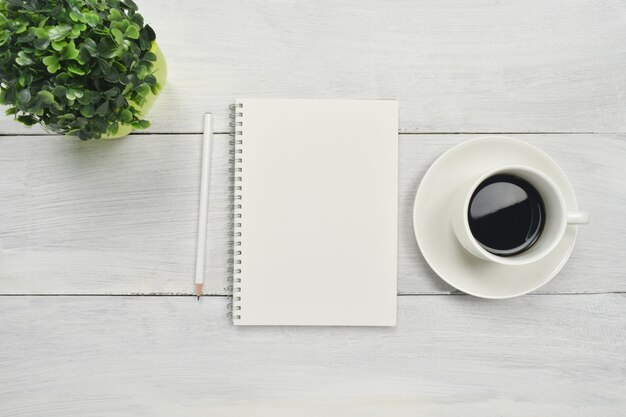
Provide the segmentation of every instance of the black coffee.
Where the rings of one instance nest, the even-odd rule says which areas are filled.
[[[538,239],[543,229],[545,222],[545,209],[543,201],[537,190],[527,181],[517,176],[506,174],[499,174],[491,177],[482,182],[472,195],[469,206],[468,218],[471,231],[476,240],[490,253],[501,256],[510,256],[518,254],[530,248]]]

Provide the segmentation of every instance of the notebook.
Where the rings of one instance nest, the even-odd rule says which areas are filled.
[[[397,209],[398,123],[397,102],[389,100],[314,100],[245,98],[238,100],[233,107],[234,131],[233,168],[234,173],[233,322],[237,325],[319,325],[394,326],[396,322],[397,262]]]

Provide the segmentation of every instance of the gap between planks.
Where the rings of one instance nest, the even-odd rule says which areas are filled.
[[[196,295],[191,293],[187,294],[150,293],[148,294],[0,294],[0,297],[183,297],[196,298]],[[626,294],[626,291],[603,291],[601,292],[562,292],[540,293],[535,293],[525,294],[525,296],[541,297],[542,296],[567,296],[578,295],[582,296],[597,295],[620,294]],[[398,297],[435,297],[450,296],[473,297],[473,296],[458,292],[460,293],[451,293],[413,294],[407,293],[401,294],[397,294]],[[205,294],[201,297],[209,297],[216,298],[225,297],[223,298],[231,297],[231,295],[221,294]],[[506,301],[504,300],[492,300],[495,301]]]
[[[549,132],[525,132],[521,131],[501,132],[453,132],[437,131],[435,132],[398,132],[399,135],[625,135],[626,131],[606,132],[561,132],[557,131]],[[156,136],[197,135],[201,135],[203,132],[135,132],[128,136]],[[26,133],[12,134],[0,133],[0,137],[35,137],[60,136],[56,134],[34,133]],[[216,135],[227,135],[232,132],[212,132]]]

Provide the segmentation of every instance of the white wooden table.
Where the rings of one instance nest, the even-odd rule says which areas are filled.
[[[122,140],[87,142],[43,135],[43,130],[22,128],[4,116],[0,124],[0,417],[142,416],[617,416],[626,413],[626,215],[626,7],[622,1],[402,1],[366,0],[298,2],[280,1],[142,1],[138,5],[155,30],[171,70],[167,86],[149,117],[154,125],[148,132]],[[399,315],[397,328],[235,328],[226,317],[228,228],[227,135],[217,135],[211,175],[206,297],[199,304],[192,295],[200,166],[201,114],[211,110],[216,116],[216,131],[227,133],[227,106],[237,97],[396,98],[400,103]],[[449,147],[483,133],[507,133],[545,149],[563,167],[576,189],[580,206],[592,212],[592,224],[581,229],[571,261],[555,279],[535,293],[512,300],[488,301],[459,294],[433,274],[419,253],[412,234],[411,207],[417,185],[430,163]]]

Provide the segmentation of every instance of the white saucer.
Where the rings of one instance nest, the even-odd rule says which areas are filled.
[[[537,148],[519,140],[497,136],[481,138],[465,142],[450,149],[435,161],[422,179],[415,198],[413,213],[414,232],[421,252],[432,269],[447,283],[464,292],[478,297],[498,299],[523,295],[544,285],[558,273],[569,258],[576,239],[577,226],[568,226],[564,236],[552,253],[531,264],[520,266],[508,266],[482,260],[472,255],[463,248],[454,234],[451,222],[450,203],[457,189],[470,177],[490,169],[506,165],[524,165],[537,169],[552,178],[562,192],[569,210],[577,210],[576,198],[572,187],[563,171],[550,157]]]

